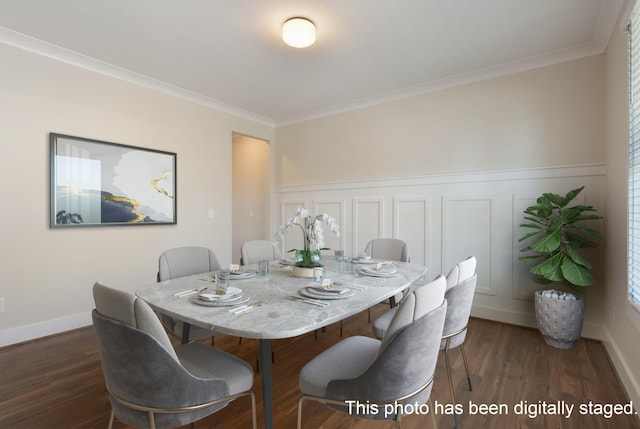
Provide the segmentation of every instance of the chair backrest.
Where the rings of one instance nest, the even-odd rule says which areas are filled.
[[[273,261],[281,259],[281,252],[274,243],[268,240],[252,240],[244,243],[241,247],[241,265],[253,264],[263,260]]]
[[[453,348],[463,343],[466,336],[466,328],[470,315],[477,279],[477,274],[464,280],[446,291],[445,298],[448,303],[448,307],[445,324],[443,330],[443,337],[447,337],[453,335],[450,340],[449,348]],[[446,342],[444,339],[441,344],[441,350],[445,347]]]
[[[365,249],[365,253],[375,259],[392,260],[402,262],[409,262],[408,248],[405,242],[401,240],[392,238],[377,238],[379,239],[374,239],[367,243]]]
[[[425,403],[430,394],[432,386],[431,382],[435,371],[447,305],[442,299],[434,309],[397,330],[390,341],[386,343],[377,357],[364,373],[355,378],[346,380],[330,380],[327,386],[327,397],[339,400],[357,400],[363,403],[393,401],[416,392],[416,394],[404,400],[408,403]],[[394,414],[383,417],[384,413],[369,413],[355,409],[359,416],[373,419],[388,418],[395,418]],[[405,305],[406,312],[416,314],[416,308],[422,308],[421,302],[414,305]],[[399,308],[398,313],[402,313],[402,306],[408,302],[406,300]],[[399,317],[407,318],[405,314]]]
[[[476,270],[477,260],[475,256],[470,256],[457,264],[457,265],[453,267],[447,275],[447,289],[448,289],[469,278],[473,276]]]
[[[147,303],[126,292],[118,290],[96,283],[93,289],[94,298],[96,307],[92,314],[107,390],[116,396],[127,401],[152,407],[172,409],[194,405],[211,400],[212,396],[225,397],[228,391],[228,384],[222,379],[202,380],[194,376],[182,366],[159,320]],[[120,421],[136,427],[149,427],[148,413],[127,407],[110,397],[113,410]],[[211,413],[211,408],[192,413],[172,414],[162,414],[156,416],[157,427],[178,427]]]
[[[446,281],[445,276],[439,275],[432,281],[420,286],[406,296],[401,303],[390,322],[381,344],[380,351],[384,350],[388,344],[392,341],[394,336],[403,328],[440,305],[445,297]]]
[[[96,311],[101,315],[107,318],[112,319],[145,332],[157,340],[160,345],[165,348],[169,354],[177,359],[174,349],[163,326],[155,313],[146,302],[137,298],[133,295],[121,290],[113,289],[98,282],[93,285],[93,293]]]
[[[214,252],[206,247],[193,247],[181,247],[168,250],[162,253],[159,258],[159,262],[158,281],[163,281],[195,274],[214,271],[220,269],[220,265]]]

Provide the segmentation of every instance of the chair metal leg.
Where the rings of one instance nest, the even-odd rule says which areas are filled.
[[[461,350],[467,378],[468,383],[469,391],[472,391],[472,386],[469,371],[468,366],[465,349],[464,346],[464,341],[461,345]]]
[[[432,421],[433,429],[438,429],[435,410],[433,400],[431,396],[429,398],[429,405],[431,412]]]
[[[297,425],[297,429],[301,429],[302,421],[302,403],[304,399],[304,397],[301,397],[298,402],[298,408]]]
[[[257,429],[257,411],[255,394],[254,393],[250,391],[249,394],[251,399],[252,411],[252,425],[253,429]]]
[[[155,417],[154,416],[153,411],[148,411],[150,427],[150,429],[156,429]]]
[[[402,421],[402,413],[398,413],[396,416],[395,422],[396,424],[396,429],[402,429],[402,424],[401,419]]]
[[[447,338],[444,352],[445,354],[445,360],[446,364],[449,383],[451,399],[452,399],[452,404],[454,408],[454,415],[453,413],[455,428],[459,429],[458,415],[455,411],[456,402],[455,399],[454,388],[452,376],[452,369],[449,357],[449,350],[450,338]]]
[[[114,411],[112,407],[111,410],[108,425],[108,429],[112,429],[113,424],[115,415],[114,416]]]

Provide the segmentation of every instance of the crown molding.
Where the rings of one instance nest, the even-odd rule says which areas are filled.
[[[272,127],[276,126],[272,119],[254,113],[184,89],[105,62],[20,33],[0,26],[0,43],[8,45],[84,69],[147,88],[159,92],[189,101],[216,110]]]

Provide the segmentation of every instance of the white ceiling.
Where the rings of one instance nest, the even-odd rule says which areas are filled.
[[[471,81],[604,52],[625,0],[0,0],[0,41],[74,64],[181,96],[272,125],[281,125]],[[303,50],[288,47],[280,40],[280,26],[291,16],[305,16],[316,22],[318,39],[314,46]]]

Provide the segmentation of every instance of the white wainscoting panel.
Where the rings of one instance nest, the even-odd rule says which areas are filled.
[[[384,219],[384,199],[380,197],[376,198],[354,198],[353,201],[353,255],[356,256],[358,252],[364,251],[366,245],[371,239],[376,238],[383,237],[384,231],[383,225]]]
[[[318,215],[321,214],[326,213],[334,217],[341,228],[345,223],[346,216],[345,211],[345,198],[339,198],[337,199],[329,199],[315,200],[315,209],[314,214]],[[323,252],[327,255],[333,255],[333,250],[334,249],[344,249],[344,235],[341,230],[340,238],[327,227],[326,222],[323,227],[325,246],[332,249],[332,252]]]
[[[447,194],[442,197],[442,255],[443,267],[451,267],[469,256],[476,256],[478,262],[476,271],[478,275],[476,293],[491,295],[496,295],[496,289],[492,277],[492,264],[493,258],[495,223],[494,219],[495,213],[494,207],[496,197],[492,195],[463,195]],[[443,272],[449,269],[445,268]]]
[[[431,223],[430,202],[428,197],[420,196],[413,197],[397,197],[393,198],[393,237],[405,241],[407,245],[411,262],[429,266],[429,253],[428,246],[431,227]]]

